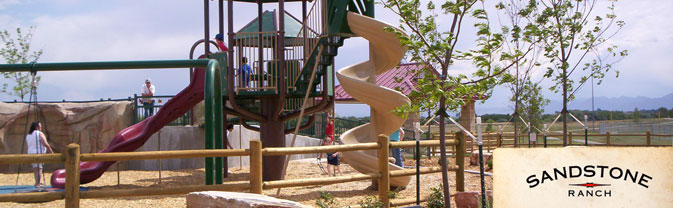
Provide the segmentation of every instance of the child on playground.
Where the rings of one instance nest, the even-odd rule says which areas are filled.
[[[339,175],[343,175],[341,171],[339,166],[340,164],[340,152],[335,152],[329,153],[330,152],[326,153],[328,166],[327,167],[328,176],[336,176],[336,175],[338,171]],[[333,145],[333,140],[327,138],[323,140],[323,144],[324,146]],[[332,167],[332,169],[329,168]]]
[[[52,149],[48,143],[45,136],[41,131],[42,130],[42,126],[40,122],[32,122],[29,133],[27,134],[25,138],[27,146],[27,154],[38,154],[53,153]],[[43,187],[41,180],[43,177],[43,163],[33,163],[31,165],[34,171],[35,183],[34,187],[39,188]]]

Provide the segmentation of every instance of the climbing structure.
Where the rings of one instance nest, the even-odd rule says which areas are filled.
[[[284,147],[286,143],[284,135],[293,131],[298,124],[302,128],[313,126],[314,114],[326,111],[333,107],[333,82],[334,78],[333,61],[338,52],[338,48],[343,45],[346,38],[356,36],[349,28],[346,13],[351,12],[373,17],[373,1],[357,0],[334,0],[296,1],[302,3],[302,15],[291,15],[284,10],[286,1],[267,0],[261,1],[242,0],[239,2],[255,2],[258,7],[258,18],[235,33],[233,22],[235,14],[234,1],[227,1],[228,41],[229,46],[228,61],[227,81],[223,99],[227,101],[223,107],[225,114],[238,116],[246,128],[259,131],[263,147]],[[263,161],[263,180],[277,180],[282,178],[281,170],[286,156],[264,156]],[[278,3],[278,11],[263,12],[263,8],[266,3]],[[304,115],[300,124],[296,120],[301,113],[304,102],[308,103],[303,110]],[[248,75],[241,70],[247,68],[247,63],[252,70]],[[296,27],[296,22],[300,22],[300,27]],[[220,31],[224,33],[221,22]],[[259,128],[250,124],[259,124]],[[269,18],[273,24],[269,24]]]

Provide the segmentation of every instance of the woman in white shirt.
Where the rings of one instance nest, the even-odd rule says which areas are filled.
[[[27,153],[30,154],[38,154],[53,153],[52,149],[48,143],[44,134],[41,132],[42,128],[41,123],[37,122],[33,122],[30,128],[30,132],[26,135]],[[34,171],[35,183],[35,187],[42,187],[43,185],[41,181],[43,174],[43,164],[38,163],[31,164]]]

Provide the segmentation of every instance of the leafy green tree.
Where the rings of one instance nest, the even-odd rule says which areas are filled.
[[[34,29],[32,26],[27,32],[22,32],[21,28],[17,28],[15,33],[16,37],[6,30],[0,31],[0,39],[2,42],[3,46],[0,50],[0,55],[6,64],[24,64],[37,61],[44,51],[41,50],[33,51],[30,46]],[[5,93],[19,97],[23,102],[26,95],[30,94],[32,79],[30,73],[24,72],[1,72],[5,79],[13,80],[14,84],[10,90],[6,89],[10,86],[7,83],[3,84],[1,91]],[[35,81],[35,85],[39,84],[40,77],[36,76]]]
[[[639,109],[636,107],[633,112],[632,114],[632,118],[634,122],[640,122],[640,116],[641,118],[640,114]]]
[[[618,46],[606,42],[624,26],[624,21],[618,21],[614,11],[616,0],[601,1],[607,4],[607,13],[592,16],[598,0],[542,0],[540,1],[529,1],[527,5],[520,13],[535,22],[526,29],[540,35],[542,41],[540,43],[544,49],[544,54],[549,63],[544,77],[553,79],[554,84],[550,89],[557,93],[561,90],[563,97],[562,117],[564,138],[563,140],[564,146],[567,145],[567,102],[573,99],[574,95],[589,78],[598,79],[598,85],[608,72],[613,71],[617,77],[620,73],[612,66],[628,54],[626,50],[618,51]],[[574,80],[570,77],[575,73],[580,71],[584,71],[589,73],[577,76],[579,79]],[[577,80],[578,87],[574,86]]]
[[[512,70],[508,71],[514,79],[508,85],[512,94],[511,100],[514,104],[513,122],[515,131],[514,132],[514,145],[516,146],[518,142],[519,129],[525,129],[525,127],[519,128],[519,121],[522,116],[527,117],[519,112],[528,110],[526,109],[521,109],[524,97],[522,96],[523,92],[530,84],[531,75],[540,65],[537,60],[541,57],[542,47],[538,44],[536,33],[526,29],[532,27],[534,20],[527,18],[529,13],[525,12],[527,2],[520,0],[504,0],[496,5],[499,22],[505,39],[504,50],[511,51],[520,51],[524,48],[532,48],[531,52],[524,56],[519,60],[515,61]]]
[[[485,9],[484,0],[445,0],[438,5],[433,1],[428,1],[422,5],[420,0],[383,0],[383,6],[400,16],[400,28],[409,35],[405,36],[390,27],[387,31],[398,33],[402,44],[408,47],[408,60],[422,64],[423,68],[416,72],[419,77],[416,89],[409,94],[413,104],[400,107],[395,111],[401,114],[405,112],[418,112],[422,110],[438,109],[439,117],[439,123],[444,124],[447,111],[457,111],[463,104],[468,103],[475,97],[489,96],[495,86],[503,83],[510,82],[512,78],[506,71],[522,56],[528,53],[530,49],[519,51],[501,51],[504,37],[502,33],[492,32],[488,14]],[[456,46],[461,38],[461,29],[466,18],[473,20],[476,34],[467,37],[471,40],[475,40],[476,47],[458,51]],[[456,60],[471,61],[477,70],[469,76],[467,74],[449,75],[448,69]],[[445,158],[446,152],[444,143],[445,125],[439,125],[441,158]],[[448,173],[442,172],[442,183],[446,202],[450,199],[448,191]],[[437,23],[437,18],[448,19],[449,23],[447,29],[441,29]],[[446,160],[441,159],[442,167],[446,169]],[[439,71],[439,76],[435,75]]]
[[[529,80],[523,84],[521,95],[521,109],[520,113],[523,118],[527,118],[530,126],[530,130],[532,131],[536,129],[541,130],[543,122],[543,115],[544,108],[549,102],[549,100],[544,98],[541,92],[542,88],[539,83],[534,83]]]

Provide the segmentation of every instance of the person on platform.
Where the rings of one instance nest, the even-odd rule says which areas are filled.
[[[153,115],[154,111],[154,99],[150,97],[155,95],[155,86],[151,84],[151,80],[152,79],[148,78],[145,80],[145,84],[141,86],[141,96],[145,97],[146,98],[141,98],[141,101],[143,105],[145,118],[146,118]]]
[[[250,75],[252,74],[252,70],[250,66],[246,57],[242,57],[241,62],[241,66],[239,70],[238,69],[239,79],[240,84],[239,87],[242,87],[246,88],[250,86],[250,79],[251,81]]]
[[[395,159],[395,164],[400,167],[404,168],[401,155],[401,149],[399,148],[393,148],[392,150],[391,148],[392,154],[392,155]],[[404,130],[401,128],[397,130],[392,134],[391,134],[389,138],[391,142],[395,142],[400,141],[401,138],[404,138]]]
[[[30,131],[25,138],[27,146],[27,154],[37,154],[54,153],[51,147],[48,143],[45,135],[41,132],[42,126],[40,122],[33,122],[30,127]],[[36,188],[40,188],[44,186],[41,180],[43,177],[43,163],[32,163],[31,165],[34,171],[35,185]]]

